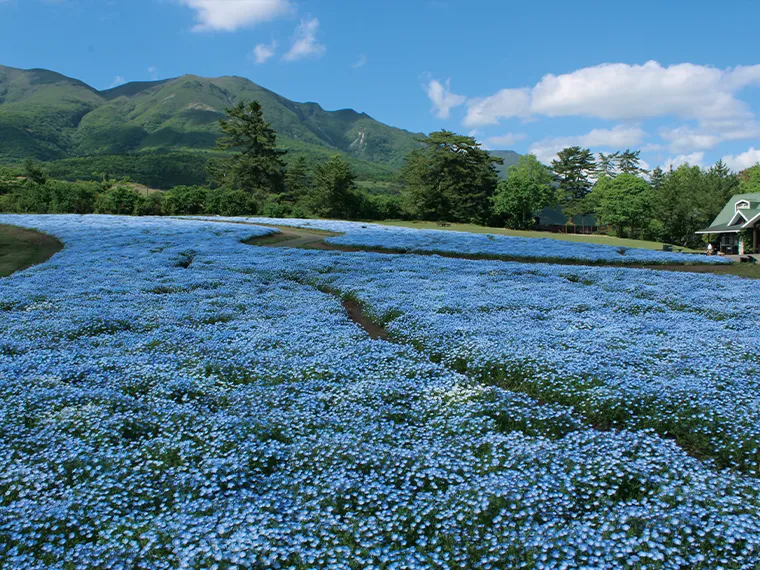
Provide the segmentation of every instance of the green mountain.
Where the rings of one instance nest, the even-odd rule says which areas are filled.
[[[78,125],[85,116],[103,104],[104,100],[98,91],[81,82],[50,71],[37,69],[27,71],[0,66],[0,159],[18,159],[30,157],[46,160],[64,157],[73,153],[76,145],[74,137]]]
[[[506,178],[508,168],[511,166],[516,165],[520,156],[519,154],[511,150],[489,150],[489,154],[503,159],[504,163],[496,167],[499,172],[500,178]]]
[[[23,70],[0,66],[0,160],[17,160],[29,157],[46,160],[74,157],[162,151],[195,151],[212,150],[219,134],[218,121],[226,108],[241,100],[257,100],[262,104],[265,117],[277,132],[279,145],[284,148],[321,157],[341,152],[354,159],[396,169],[402,164],[405,156],[416,145],[414,133],[388,126],[354,110],[326,111],[316,103],[296,103],[241,77],[204,78],[190,75],[162,81],[129,83],[113,89],[99,91],[81,82],[47,70]]]
[[[303,155],[311,165],[325,160],[337,152],[346,156],[361,179],[370,184],[392,180],[410,150],[417,146],[416,134],[380,123],[366,114],[350,110],[326,111],[316,103],[296,103],[241,77],[206,78],[190,75],[160,81],[128,83],[112,89],[99,91],[78,80],[44,69],[24,70],[0,66],[0,163],[20,161],[29,157],[49,162],[50,174],[63,178],[97,178],[96,172],[118,177],[129,176],[136,181],[162,188],[178,184],[199,184],[205,181],[204,163],[212,154],[219,134],[218,121],[224,114],[224,109],[242,100],[258,100],[262,105],[265,118],[277,132],[279,145],[289,151],[287,159]],[[505,159],[504,172],[519,156],[511,151],[491,151]]]

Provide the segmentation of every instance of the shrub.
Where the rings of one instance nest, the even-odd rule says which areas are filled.
[[[208,188],[193,186],[178,186],[168,191],[165,196],[164,210],[164,214],[171,215],[194,215],[203,214],[205,210],[207,200]]]
[[[134,190],[130,188],[121,186],[117,186],[102,193],[98,196],[95,205],[95,213],[121,215],[133,215],[140,198],[139,194]]]
[[[205,209],[206,214],[218,214],[224,216],[237,216],[253,214],[257,213],[257,205],[254,198],[247,192],[240,190],[232,190],[220,188],[208,190],[206,198]]]
[[[72,183],[56,180],[49,180],[46,184],[50,191],[52,201],[49,210],[53,213],[64,213],[89,214],[94,212],[99,188],[98,184],[93,182],[78,182]]]
[[[135,207],[135,214],[141,216],[160,216],[164,214],[165,193],[161,192],[156,192],[143,197],[141,196]]]

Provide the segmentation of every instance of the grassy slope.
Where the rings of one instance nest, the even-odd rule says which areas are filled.
[[[81,118],[104,102],[97,91],[83,83],[47,70],[32,70],[26,71],[0,66],[0,158],[7,160],[19,160],[30,156],[45,160],[64,157],[70,153],[73,143],[73,137]]]
[[[106,92],[108,102],[85,117],[79,130],[79,151],[86,154],[165,149],[209,149],[214,147],[219,132],[217,120],[223,116],[224,109],[240,101],[258,100],[262,104],[265,118],[277,132],[281,146],[295,151],[312,145],[311,153],[323,149],[331,154],[340,151],[361,160],[396,166],[400,165],[405,155],[415,144],[412,133],[384,125],[364,114],[349,110],[327,112],[315,103],[296,103],[238,76],[211,79],[187,75],[163,82],[129,85]]]
[[[0,224],[0,277],[5,277],[16,271],[44,262],[63,247],[60,241],[48,235],[33,231],[12,226]]]
[[[377,223],[388,225],[420,229],[428,229],[456,231],[535,238],[546,238],[569,241],[609,245],[619,247],[638,248],[658,250],[662,250],[663,243],[657,242],[619,238],[602,235],[567,234],[533,231],[522,231],[487,227],[470,224],[452,224],[448,226],[439,226],[434,222],[415,221],[411,222],[391,220]],[[693,250],[678,247],[675,251],[693,252]]]

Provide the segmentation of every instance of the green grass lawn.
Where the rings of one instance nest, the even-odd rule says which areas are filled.
[[[16,271],[44,262],[63,247],[62,243],[54,237],[34,231],[7,225],[0,225],[0,277],[5,277]]]
[[[569,234],[565,234],[537,231],[525,231],[486,227],[473,224],[467,224],[453,223],[449,226],[438,226],[436,222],[387,220],[382,222],[374,222],[379,224],[419,229],[429,229],[459,231],[477,233],[513,236],[532,238],[543,238],[608,245],[621,247],[651,249],[656,250],[662,250],[663,243],[649,241],[621,238],[603,235]],[[688,248],[674,247],[674,251],[696,252]]]
[[[689,266],[684,266],[683,271],[710,273],[720,275],[732,275],[745,278],[760,279],[760,264],[754,263],[732,263],[731,265]]]

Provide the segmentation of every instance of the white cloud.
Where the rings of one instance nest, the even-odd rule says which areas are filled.
[[[663,170],[669,170],[671,167],[675,169],[682,165],[687,164],[691,166],[702,166],[702,162],[704,158],[704,152],[700,151],[687,154],[682,154],[674,157],[668,158],[662,166]]]
[[[724,156],[722,159],[725,164],[731,169],[735,171],[740,171],[755,165],[760,161],[760,149],[756,150],[753,146],[747,151],[736,156],[730,155]]]
[[[529,136],[525,133],[506,133],[506,134],[488,138],[486,142],[490,148],[501,148],[510,147],[520,141],[524,140]]]
[[[157,80],[158,78],[158,70],[155,66],[151,66],[147,68],[148,73],[149,73],[152,80]]]
[[[319,28],[319,22],[317,18],[309,18],[301,21],[296,31],[292,45],[289,51],[283,56],[283,60],[288,61],[293,61],[310,57],[319,57],[326,52],[326,46],[316,42],[316,34]]]
[[[275,55],[277,44],[275,40],[270,44],[257,44],[249,56],[249,58],[254,60],[258,64],[264,64]]]
[[[365,54],[360,54],[360,55],[357,59],[352,65],[353,68],[360,68],[366,65],[367,63],[367,58]]]
[[[109,86],[108,88],[110,89],[126,83],[126,80],[121,76],[116,76],[113,81]]]
[[[664,67],[654,60],[641,65],[632,65],[621,63],[597,65],[556,76],[552,74],[545,75],[533,88],[505,89],[489,97],[471,100],[465,124],[471,126],[495,124],[504,118],[543,115],[551,117],[568,116],[580,116],[616,120],[640,119],[670,115],[703,121],[745,118],[752,116],[745,103],[736,98],[736,94],[746,86],[760,83],[760,65],[721,69],[686,63]]]
[[[536,155],[539,160],[547,164],[554,159],[559,151],[570,146],[577,146],[593,148],[605,148],[618,149],[636,147],[646,137],[646,133],[638,126],[617,125],[611,129],[595,129],[583,135],[543,139],[531,145],[529,152]]]
[[[450,110],[465,103],[466,97],[452,93],[450,89],[450,79],[443,83],[431,78],[424,87],[430,100],[433,104],[431,111],[434,111],[437,117],[443,119],[448,119],[450,115]]]
[[[695,130],[688,126],[682,126],[677,128],[666,128],[660,130],[660,135],[663,140],[667,141],[669,150],[674,153],[682,153],[695,150],[706,150],[712,148],[721,141],[720,137],[714,134],[710,134],[706,132]]]
[[[498,124],[501,118],[526,117],[530,114],[530,89],[504,89],[489,97],[470,99],[467,103],[468,111],[463,123],[467,126],[481,126]]]
[[[195,11],[197,23],[193,31],[206,31],[213,30],[230,31],[253,26],[263,22],[271,21],[290,12],[293,7],[288,0],[179,0],[180,3],[189,7]]]
[[[686,125],[675,128],[665,128],[660,130],[660,135],[668,144],[669,150],[674,153],[686,153],[690,151],[711,149],[722,142],[755,138],[760,136],[760,124],[754,121],[736,120],[710,120],[701,122],[698,130]]]

